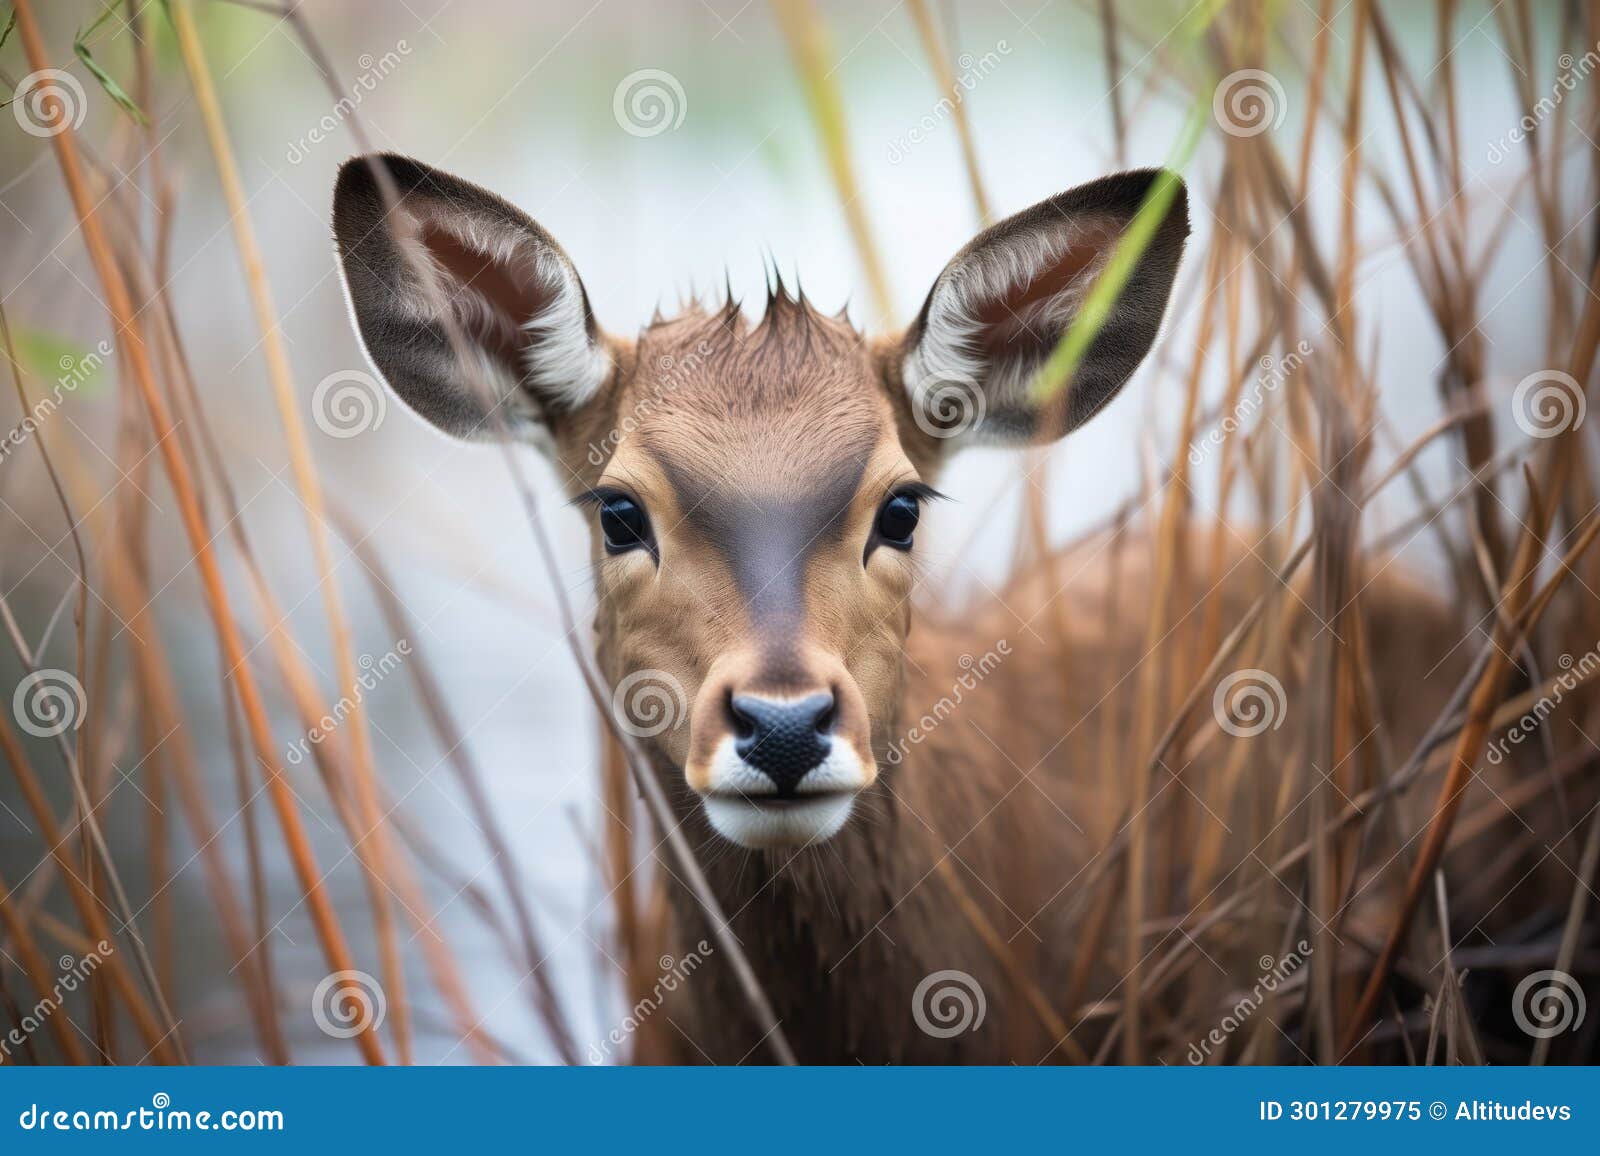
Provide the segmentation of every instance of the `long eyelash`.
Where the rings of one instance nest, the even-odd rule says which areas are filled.
[[[919,481],[902,484],[895,487],[889,493],[893,496],[910,496],[922,501],[954,500],[947,495],[939,491],[929,484]]]
[[[609,487],[600,487],[582,492],[571,499],[569,505],[576,507],[597,507],[607,502],[622,498],[628,498],[632,500],[630,495],[621,490]]]

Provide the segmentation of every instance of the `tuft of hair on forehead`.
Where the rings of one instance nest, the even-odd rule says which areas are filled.
[[[737,477],[750,492],[773,487],[794,493],[810,487],[816,476],[850,470],[857,475],[890,419],[867,342],[843,314],[827,317],[777,279],[770,283],[765,310],[757,320],[747,316],[739,301],[725,291],[721,302],[696,302],[671,319],[658,317],[640,333],[633,376],[620,406],[641,415],[637,432],[641,445],[672,472],[683,491],[700,495]]]
[[[640,336],[641,349],[658,357],[674,357],[674,351],[704,350],[703,357],[725,371],[759,378],[775,372],[780,376],[804,368],[807,364],[857,355],[866,340],[849,319],[847,307],[830,316],[817,310],[798,284],[792,293],[779,272],[773,268],[769,273],[764,310],[753,322],[725,278],[720,300],[691,299],[675,316],[664,317],[658,309]]]

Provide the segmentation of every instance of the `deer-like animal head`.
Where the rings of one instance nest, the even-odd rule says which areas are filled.
[[[1063,436],[1107,405],[1145,356],[1159,330],[1189,226],[1182,187],[1065,389],[1040,403],[1029,383],[1069,326],[1158,173],[1125,172],[1060,194],[985,231],[949,262],[907,332],[869,340],[778,287],[758,324],[747,323],[736,303],[653,322],[631,341],[599,330],[575,267],[541,226],[490,192],[409,159],[386,155],[347,162],[334,191],[334,228],[347,291],[363,345],[382,379],[418,414],[455,437],[512,435],[539,442],[592,517],[600,661],[615,690],[619,724],[644,739],[669,775],[681,775],[718,833],[749,848],[795,846],[831,837],[848,822],[855,795],[874,782],[895,727],[916,568],[918,514],[943,459],[968,443],[1036,444]]]

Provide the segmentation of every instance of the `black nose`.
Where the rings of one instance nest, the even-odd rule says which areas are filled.
[[[828,736],[833,723],[834,699],[832,693],[822,692],[798,700],[780,701],[745,695],[732,695],[730,705],[737,732],[735,750],[742,759],[769,777],[777,787],[779,795],[789,795],[805,774],[826,759],[831,741]]]

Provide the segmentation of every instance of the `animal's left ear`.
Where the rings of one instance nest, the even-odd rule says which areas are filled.
[[[448,434],[464,438],[492,438],[504,429],[550,449],[548,434],[568,425],[599,398],[614,369],[575,267],[560,246],[538,224],[501,198],[460,178],[397,154],[356,157],[342,167],[334,190],[333,229],[349,301],[366,354],[391,389],[420,416]]]
[[[1170,205],[1067,386],[1042,404],[1029,395],[1033,376],[1079,316],[1085,298],[1159,176],[1159,169],[1117,174],[1062,193],[987,229],[956,255],[939,276],[899,351],[901,375],[918,428],[950,445],[1038,443],[1058,438],[1089,419],[1113,398],[1147,354],[1158,334],[1189,229],[1185,189],[1180,181]]]

